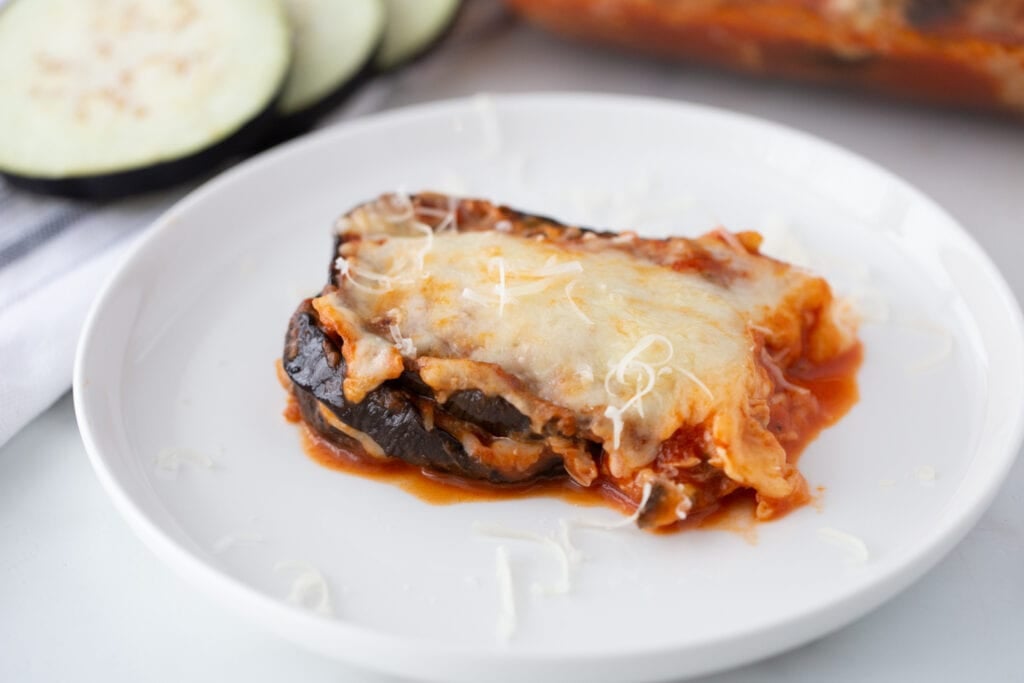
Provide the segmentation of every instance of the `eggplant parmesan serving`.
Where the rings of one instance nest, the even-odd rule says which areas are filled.
[[[318,296],[302,301],[288,325],[282,364],[296,414],[313,437],[348,457],[381,464],[396,463],[514,493],[534,483],[558,480],[580,489],[597,491],[620,508],[633,509],[640,528],[669,529],[714,510],[725,497],[744,489],[755,497],[758,519],[774,518],[810,500],[808,486],[795,465],[799,450],[823,428],[838,419],[856,397],[855,374],[862,354],[853,317],[823,279],[759,253],[760,235],[717,229],[701,237],[657,239],[584,229],[479,200],[432,194],[388,195],[358,206],[339,220],[328,282]]]

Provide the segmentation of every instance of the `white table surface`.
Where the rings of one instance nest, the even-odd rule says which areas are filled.
[[[391,681],[326,660],[261,632],[198,594],[154,558],[121,521],[92,473],[76,429],[70,397],[63,399],[0,450],[0,681],[281,681]],[[998,264],[1020,301],[1024,293],[1024,125],[905,106],[832,91],[765,82],[623,56],[557,41],[542,33],[498,17],[471,38],[461,36],[430,59],[392,79],[389,88],[378,90],[378,108],[486,91],[585,90],[660,96],[711,104],[785,123],[844,145],[900,174],[939,201],[972,233]],[[1023,681],[1024,670],[1024,463],[1018,461],[995,503],[971,534],[928,575],[896,599],[850,626],[799,649],[706,681]]]

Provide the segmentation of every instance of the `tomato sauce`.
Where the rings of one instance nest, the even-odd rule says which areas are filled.
[[[443,473],[415,466],[399,460],[381,460],[348,451],[328,441],[302,422],[297,402],[290,393],[283,417],[300,425],[302,447],[309,457],[322,466],[345,473],[394,485],[430,504],[440,505],[540,497],[558,498],[574,506],[606,506],[630,515],[637,505],[609,482],[599,479],[592,487],[584,488],[565,476],[541,479],[522,484],[494,484]],[[862,359],[862,347],[858,344],[845,353],[823,364],[814,364],[801,360],[786,370],[785,379],[808,390],[815,401],[806,402],[815,409],[801,410],[792,407],[800,402],[783,403],[786,407],[772,411],[771,422],[778,430],[796,437],[781,440],[790,461],[795,463],[800,454],[821,430],[834,423],[851,408],[858,398],[856,374]],[[695,528],[736,533],[750,543],[756,543],[755,497],[752,490],[742,488],[684,521],[657,530],[662,533]],[[807,497],[816,507],[820,507],[822,488],[818,487],[816,495]],[[790,510],[780,510],[773,518],[780,517]]]

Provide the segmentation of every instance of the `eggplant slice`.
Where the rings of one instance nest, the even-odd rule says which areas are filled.
[[[441,42],[455,22],[462,4],[462,0],[384,0],[387,14],[387,23],[382,46],[375,59],[376,68],[381,72],[389,71],[420,58]]]
[[[529,470],[500,469],[469,456],[457,438],[438,424],[457,425],[461,430],[472,429],[484,438],[497,434],[512,436],[529,431],[529,421],[501,397],[489,398],[476,391],[455,393],[443,407],[429,395],[429,388],[413,373],[407,373],[397,380],[386,382],[371,392],[359,403],[347,402],[341,389],[347,367],[339,349],[340,340],[332,339],[322,327],[309,301],[304,301],[292,318],[287,332],[283,361],[285,371],[290,377],[303,420],[328,440],[365,457],[373,457],[350,432],[357,429],[374,441],[387,456],[415,465],[499,484],[530,480],[544,474],[560,471],[561,457],[553,453],[546,454]]]
[[[563,437],[554,426],[541,435],[534,432],[530,419],[503,397],[474,390],[455,391],[441,402],[414,369],[407,368],[398,378],[381,383],[358,402],[347,401],[343,389],[348,367],[341,351],[342,343],[329,324],[322,323],[309,298],[301,303],[288,324],[282,361],[304,423],[327,442],[368,459],[395,460],[423,468],[499,485],[525,484],[543,478],[579,478],[569,473],[569,459],[599,461],[602,446],[584,439]],[[612,233],[565,225],[553,219],[479,201],[457,201],[454,209],[460,229],[471,230],[506,220],[520,236],[563,235],[576,240],[588,233],[606,237]],[[637,520],[642,528],[661,526],[674,517],[679,498],[672,483],[654,477],[649,494],[641,502]],[[482,457],[462,444],[467,433],[476,447],[493,448],[499,441],[519,448],[536,459]],[[416,206],[436,214],[451,205],[443,195],[422,194],[411,198]],[[332,259],[329,280],[321,295],[339,287],[337,266]],[[334,244],[334,254],[342,252],[344,241],[339,237]]]
[[[30,0],[14,2],[0,11],[0,172],[12,185],[39,192],[77,198],[109,199],[168,187],[207,172],[231,156],[252,148],[270,127],[291,61],[290,25],[279,0],[193,0],[187,3],[169,3],[164,0]]]
[[[826,316],[831,300],[824,282],[810,275],[780,273],[781,264],[758,254],[755,234],[727,235],[716,231],[695,239],[652,240],[591,230],[479,200],[427,193],[410,196],[389,194],[355,208],[339,222],[327,283],[318,297],[304,301],[292,317],[286,334],[283,362],[304,423],[326,441],[362,457],[401,461],[415,466],[497,484],[525,484],[543,477],[569,478],[584,487],[605,486],[637,504],[636,521],[641,528],[666,528],[693,514],[704,514],[740,487],[758,494],[758,515],[765,519],[808,501],[806,483],[788,460],[776,458],[783,442],[771,441],[778,449],[752,455],[750,468],[779,480],[795,474],[795,482],[776,496],[771,488],[763,496],[757,482],[727,474],[711,416],[673,425],[670,438],[661,438],[652,459],[635,467],[618,467],[606,447],[609,430],[595,422],[592,398],[584,398],[582,410],[534,397],[519,389],[519,379],[486,357],[462,363],[456,335],[449,351],[434,339],[418,351],[412,338],[403,337],[400,326],[413,321],[404,317],[433,304],[413,295],[455,291],[472,281],[446,281],[439,270],[429,285],[406,278],[398,288],[374,289],[372,282],[389,281],[410,262],[395,255],[414,254],[419,247],[405,244],[379,262],[360,262],[362,251],[388,253],[372,236],[410,220],[431,232],[426,246],[444,257],[434,237],[442,232],[505,232],[524,241],[544,241],[569,251],[622,252],[673,271],[684,270],[701,288],[729,289],[730,278],[774,283],[784,302],[809,296],[790,305],[804,315],[791,316],[797,325],[821,323],[824,327],[801,327],[793,339],[817,338],[842,353],[859,351]],[[775,419],[781,431],[821,428],[813,422],[825,415],[815,394],[789,382],[770,383],[772,366],[747,369],[746,359],[769,356],[769,342],[750,335],[751,321],[741,319],[739,329],[713,327],[730,338],[741,362],[727,361],[742,381],[750,383],[722,413],[748,420],[739,435],[724,431],[726,443],[761,435],[774,439],[768,425]],[[525,334],[530,344],[561,341],[524,332],[545,319],[522,315],[513,340],[495,337],[508,350]],[[713,391],[691,377],[701,389],[684,384],[668,389],[670,395],[693,401]],[[747,290],[737,286],[737,306],[770,307]],[[528,274],[537,275],[537,256],[533,262],[510,250]],[[704,345],[717,349],[723,343],[716,332],[708,332]],[[721,389],[738,380],[720,373],[714,387]],[[606,315],[590,325],[615,325],[616,317]],[[586,362],[603,368],[606,359],[599,354]],[[349,367],[342,350],[346,342],[355,346],[344,351],[358,367]],[[500,285],[505,287],[503,259],[498,258]],[[440,260],[432,267],[449,269],[455,261]],[[486,332],[489,318],[477,317],[478,327]],[[802,349],[793,355],[794,363],[804,360]],[[768,398],[779,398],[769,413]],[[784,359],[791,347],[781,343]]]
[[[286,137],[307,130],[321,116],[340,103],[374,72],[373,60],[381,45],[385,29],[385,8],[382,0],[286,0],[295,36],[295,44],[293,64],[280,103],[280,120],[275,129],[275,137]]]

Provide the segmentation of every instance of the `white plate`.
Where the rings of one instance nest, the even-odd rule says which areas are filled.
[[[849,152],[785,128],[712,109],[657,101],[586,95],[542,95],[475,99],[429,105],[364,119],[262,155],[208,183],[161,217],[98,299],[80,345],[74,387],[79,422],[97,474],[130,524],[156,553],[190,581],[271,630],[322,653],[387,672],[441,680],[644,680],[683,676],[731,666],[805,642],[862,615],[913,581],[952,547],[981,515],[1011,464],[1023,431],[1024,349],[1020,311],[993,265],[947,214],[907,184]],[[820,511],[811,506],[759,528],[756,545],[734,533],[702,531],[660,537],[629,530],[574,534],[587,559],[574,570],[572,592],[564,596],[534,596],[529,586],[557,578],[557,560],[540,544],[480,537],[471,528],[474,521],[551,534],[562,518],[582,515],[612,519],[615,513],[544,499],[434,507],[394,487],[322,469],[302,453],[296,428],[280,417],[285,397],[273,373],[289,314],[325,280],[334,217],[367,197],[402,187],[412,190],[432,188],[488,197],[537,213],[600,226],[695,234],[721,224],[770,232],[769,250],[810,262],[868,309],[860,403],[807,449],[800,466],[812,485],[826,488]],[[280,562],[301,562],[322,572],[330,591],[332,618],[286,604],[297,571],[274,569]],[[498,608],[495,553],[500,542],[510,550],[519,628],[507,644],[496,639]],[[186,462],[173,477],[154,462],[163,449],[191,449],[216,463],[209,469]],[[863,538],[871,557],[858,565],[850,549],[829,544],[818,531],[826,526]]]

